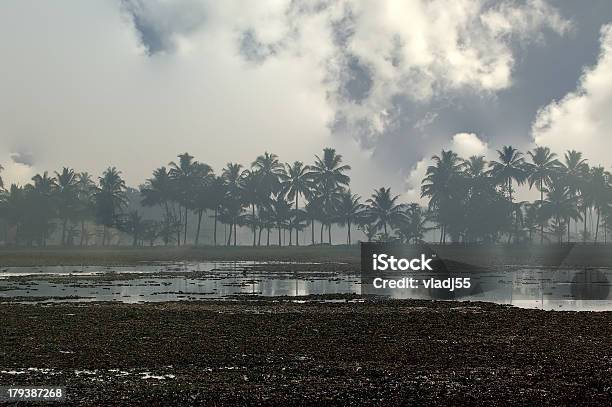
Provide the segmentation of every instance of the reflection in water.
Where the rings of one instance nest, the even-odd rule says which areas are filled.
[[[452,292],[442,289],[425,288],[422,284],[416,289],[379,289],[373,292],[371,288],[362,284],[358,273],[292,271],[288,272],[254,270],[253,266],[263,264],[254,262],[208,262],[204,263],[161,264],[124,267],[45,267],[27,268],[13,267],[0,270],[0,298],[23,297],[65,297],[75,296],[74,301],[111,301],[130,302],[241,298],[255,295],[268,296],[302,296],[324,294],[373,294],[395,298],[448,299],[493,302],[531,308],[570,310],[612,310],[612,299],[610,290],[612,269],[562,270],[519,267],[501,270],[471,272],[461,276],[456,273],[434,274],[415,272],[405,274],[423,281],[429,278],[470,277],[472,286],[468,289],[458,289]],[[164,273],[164,276],[145,275],[141,273]],[[22,276],[19,281],[7,277],[11,276]],[[93,279],[86,277],[97,274],[104,275]],[[184,272],[198,272],[192,277]],[[173,277],[172,272],[180,273]]]
[[[610,283],[606,274],[602,271],[597,269],[593,270],[588,269],[576,273],[573,278],[571,288],[571,296],[577,300],[604,300],[610,298]]]

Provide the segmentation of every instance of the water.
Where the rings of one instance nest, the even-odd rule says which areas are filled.
[[[0,268],[0,299],[10,299],[25,302],[74,302],[111,301],[131,303],[188,300],[250,298],[254,296],[297,296],[365,293],[359,272],[326,272],[300,271],[300,264],[293,264],[292,269],[298,271],[277,271],[280,263],[275,263],[274,271],[266,271],[265,266],[272,263],[244,262],[201,262],[197,263],[163,263],[132,266],[82,266],[10,267]],[[448,299],[493,302],[527,308],[538,308],[551,310],[612,311],[612,269],[560,270],[519,267],[505,267],[499,270],[468,274],[472,282],[472,289],[452,292],[427,289],[396,289],[378,290],[377,294],[395,298]],[[424,273],[411,273],[412,277],[422,280],[437,275]],[[305,270],[313,268],[311,263]]]

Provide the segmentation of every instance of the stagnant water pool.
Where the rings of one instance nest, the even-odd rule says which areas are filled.
[[[0,268],[0,301],[41,302],[72,302],[115,301],[128,303],[212,299],[228,299],[280,296],[297,297],[312,295],[362,294],[362,283],[359,271],[316,271],[316,264],[308,263],[224,262],[198,262],[194,263],[165,263],[130,266],[74,266],[8,267]],[[378,293],[384,297],[474,301],[484,301],[530,308],[591,311],[612,310],[612,269],[554,269],[505,266],[495,270],[470,274],[472,289],[462,294],[435,291],[426,288],[382,290]],[[416,278],[423,279],[436,275],[417,272],[410,274]],[[266,266],[274,269],[266,272]]]

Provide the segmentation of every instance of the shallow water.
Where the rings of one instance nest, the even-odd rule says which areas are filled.
[[[271,263],[249,262],[199,262],[195,263],[163,263],[132,266],[80,266],[14,267],[0,268],[0,298],[31,297],[21,299],[25,302],[63,302],[114,301],[130,303],[184,300],[249,298],[253,296],[294,296],[372,293],[363,288],[360,273],[298,271],[279,271],[252,270],[253,266],[264,266]],[[555,310],[612,310],[612,269],[560,270],[519,267],[505,267],[499,270],[468,274],[472,281],[472,289],[452,292],[421,288],[376,290],[376,294],[394,298],[447,299],[494,302],[522,307]],[[421,280],[437,275],[424,273],[405,274]]]

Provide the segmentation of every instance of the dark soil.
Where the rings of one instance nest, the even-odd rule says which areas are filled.
[[[93,405],[119,405],[129,403],[148,405],[322,405],[337,404],[406,405],[508,405],[612,405],[612,312],[547,312],[481,303],[406,301],[324,303],[314,302],[299,304],[277,299],[248,302],[183,302],[133,305],[100,303],[96,304],[0,305],[0,385],[66,385],[69,403]]]

